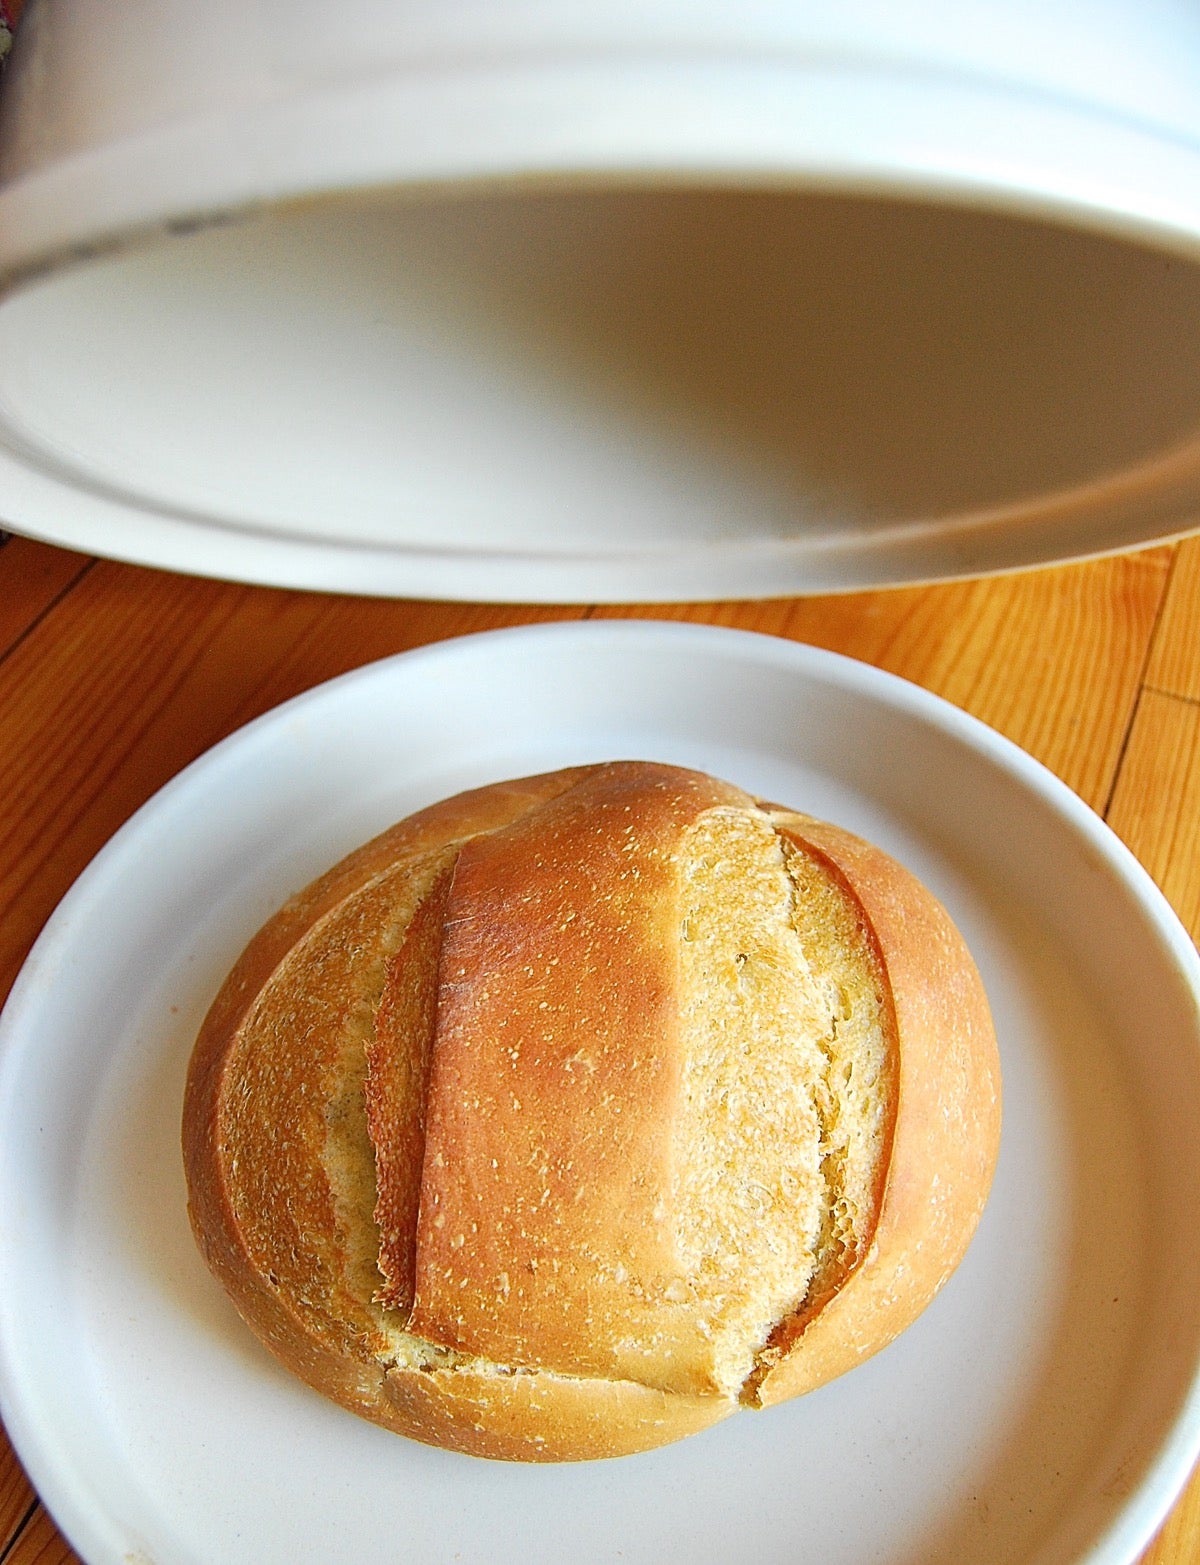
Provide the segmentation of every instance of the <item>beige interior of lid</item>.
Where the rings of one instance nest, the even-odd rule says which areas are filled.
[[[573,560],[705,553],[809,559],[814,586],[856,586],[879,577],[870,545],[901,533],[917,540],[909,575],[932,577],[1076,553],[1028,505],[1184,454],[1200,434],[1200,266],[1129,242],[1021,218],[872,197],[761,190],[645,188],[331,197],[180,233],[44,276],[0,306],[0,438],[24,459],[137,509],[239,531],[358,547]],[[1135,542],[1114,522],[1097,546]],[[963,559],[963,537],[975,539],[978,559]]]

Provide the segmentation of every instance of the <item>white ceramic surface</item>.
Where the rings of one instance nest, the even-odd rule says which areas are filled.
[[[352,0],[333,12],[311,0],[30,1],[0,100],[0,275],[17,287],[0,301],[0,519],[17,529],[105,554],[221,576],[361,592],[525,599],[656,599],[834,590],[1013,568],[1134,545],[1194,525],[1200,491],[1200,14],[1183,0],[1097,0],[1084,9],[1018,0],[919,3],[635,0]]]
[[[46,929],[0,1021],[0,1251],[9,1258],[0,1299],[0,1402],[22,1458],[88,1565],[334,1565],[368,1558],[420,1562],[766,1562],[811,1559],[841,1565],[1131,1565],[1200,1450],[1200,1256],[1193,1241],[1200,1219],[1200,963],[1173,915],[1131,856],[1074,796],[1015,748],[929,694],[864,666],[784,641],[706,628],[589,622],[470,637],[369,667],[284,706],[219,746],[152,800],[97,858]],[[184,1068],[199,1019],[237,949],[281,899],[360,840],[404,812],[462,786],[566,763],[638,755],[698,765],[866,832],[906,860],[946,901],[976,954],[996,1012],[1005,1080],[1005,1129],[995,1190],[966,1261],[921,1320],[877,1358],[820,1392],[764,1415],[745,1414],[667,1450],[611,1463],[533,1469],[486,1463],[413,1445],[356,1420],[291,1380],[251,1338],[198,1258],[187,1227],[177,1133]]]

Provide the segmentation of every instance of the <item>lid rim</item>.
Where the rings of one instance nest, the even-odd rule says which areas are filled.
[[[1033,91],[1023,84],[890,62],[726,55],[696,58],[666,52],[598,61],[594,56],[392,71],[378,78],[223,109],[79,153],[0,185],[0,278],[10,286],[28,275],[139,242],[159,232],[230,220],[267,205],[370,187],[463,190],[525,183],[702,182],[760,186],[785,184],[978,206],[1067,223],[1200,256],[1200,147],[1167,126],[1157,126],[1082,100]]]

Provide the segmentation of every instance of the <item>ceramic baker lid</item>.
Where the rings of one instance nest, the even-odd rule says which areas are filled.
[[[613,1],[601,9],[566,0],[354,0],[333,13],[313,0],[35,4],[25,13],[0,103],[0,525],[101,554],[221,577],[367,593],[521,599],[636,600],[805,593],[1004,570],[1131,546],[1189,528],[1200,514],[1200,15],[1165,0],[1095,4],[1082,24],[1034,2],[915,6]]]

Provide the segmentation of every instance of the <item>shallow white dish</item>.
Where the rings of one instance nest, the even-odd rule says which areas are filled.
[[[1066,788],[1005,740],[923,691],[863,665],[776,639],[708,628],[591,621],[464,638],[374,665],[313,691],[235,734],[164,789],[113,839],[63,903],[28,961],[0,1024],[0,1245],[9,1262],[0,1301],[1,1410],[24,1462],[60,1524],[90,1565],[401,1561],[821,1560],[828,1565],[1128,1565],[1148,1540],[1200,1451],[1200,1256],[1192,1240],[1200,1217],[1200,961],[1169,908],[1130,854]],[[245,940],[284,897],[373,831],[421,804],[470,784],[571,763],[625,755],[694,764],[862,831],[907,861],[947,903],[976,955],[993,1001],[1005,1068],[1006,1126],[995,1192],[966,1262],[921,1321],[876,1359],[811,1397],[762,1415],[745,1414],[673,1448],[617,1462],[539,1469],[490,1464],[413,1445],[356,1420],[294,1382],[256,1345],[200,1262],[188,1232],[178,1142],[181,1087],[192,1038],[215,988]]]

